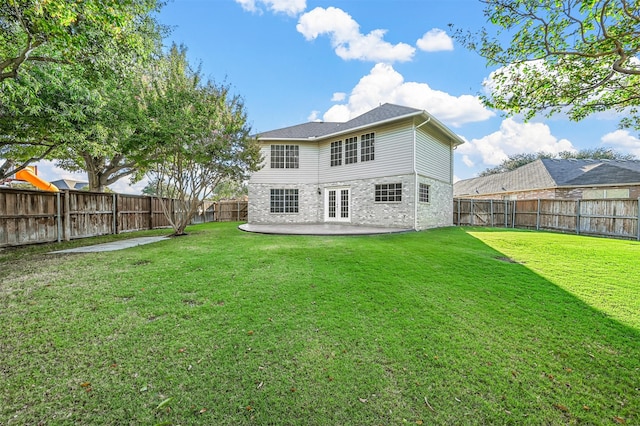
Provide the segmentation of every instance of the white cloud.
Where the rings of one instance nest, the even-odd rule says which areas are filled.
[[[50,182],[55,180],[68,179],[88,182],[87,172],[71,172],[61,168],[56,165],[55,161],[43,160],[32,165],[37,167],[38,176]]]
[[[149,179],[145,176],[142,180],[132,185],[127,177],[123,178],[117,181],[116,183],[109,185],[110,189],[117,193],[138,195],[142,194],[142,190],[149,184]]]
[[[495,114],[484,107],[477,97],[469,95],[464,95],[457,97],[444,92],[432,89],[427,83],[405,82],[404,77],[388,64],[378,63],[372,69],[369,74],[361,78],[350,94],[347,103],[335,105],[326,112],[323,117],[325,121],[346,121],[387,102],[423,109],[434,115],[439,120],[454,127],[467,123],[487,120]]]
[[[446,32],[438,28],[434,28],[424,34],[422,38],[418,40],[416,44],[418,48],[424,51],[430,52],[445,51],[450,51],[454,50],[453,40],[448,36]]]
[[[336,102],[340,102],[345,100],[346,98],[346,93],[342,92],[335,92],[332,97],[331,101]]]
[[[333,7],[325,8],[318,7],[302,15],[299,20],[296,29],[308,40],[313,40],[326,33],[330,36],[332,46],[339,57],[346,60],[354,59],[366,61],[386,62],[390,63],[397,61],[401,62],[411,60],[415,52],[415,48],[405,43],[392,44],[383,40],[386,30],[376,29],[365,35],[360,32],[360,26],[349,14],[338,8]]]
[[[306,9],[306,0],[235,0],[245,11],[262,13],[262,9],[258,6],[261,4],[269,10],[275,13],[284,13],[290,16],[296,16]]]
[[[475,166],[475,163],[471,160],[469,156],[465,154],[464,156],[463,154],[462,160],[463,162],[466,166],[471,168]]]
[[[463,162],[467,165],[481,163],[486,166],[495,166],[512,155],[523,153],[533,153],[537,152],[558,153],[562,151],[576,151],[570,140],[557,138],[551,134],[551,129],[544,123],[521,123],[512,118],[507,118],[502,123],[499,130],[480,139],[474,139],[458,147],[456,152],[463,155]]]
[[[309,116],[307,118],[309,122],[320,121],[322,120],[319,117],[320,111],[314,110],[313,110]]]
[[[640,159],[640,139],[632,135],[626,130],[618,130],[605,134],[601,139],[602,142],[613,147],[617,150],[634,155]]]

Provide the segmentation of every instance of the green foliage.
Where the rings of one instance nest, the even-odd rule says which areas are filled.
[[[510,156],[497,166],[490,168],[488,168],[480,173],[479,174],[480,177],[502,173],[516,169],[522,166],[540,159],[547,158],[554,158],[553,154],[542,152],[536,153],[525,153],[515,154]]]
[[[640,23],[640,3],[636,0],[548,0],[542,1],[520,0],[486,0],[484,14],[493,26],[474,35],[456,29],[454,36],[461,43],[486,58],[488,65],[502,67],[492,73],[488,88],[491,93],[483,98],[486,105],[505,111],[509,114],[524,114],[528,120],[540,112],[546,115],[565,113],[573,120],[580,120],[597,112],[612,111],[622,114],[621,126],[640,129],[638,110],[640,106],[640,38],[638,30]]]
[[[251,137],[243,101],[239,96],[230,95],[228,85],[219,85],[203,79],[199,69],[193,69],[188,62],[185,48],[174,45],[164,59],[160,61],[143,96],[146,124],[134,138],[143,145],[155,147],[146,164],[151,170],[150,175],[160,196],[176,199],[182,212],[169,218],[176,234],[182,234],[203,200],[210,197],[219,183],[247,180],[249,172],[256,170],[261,159],[258,144]]]
[[[129,79],[123,80],[114,78],[104,79],[93,87],[95,103],[101,106],[82,120],[77,120],[73,124],[77,142],[68,142],[59,157],[58,165],[68,170],[75,171],[87,171],[91,191],[103,191],[106,186],[129,175],[131,182],[139,181],[144,175],[145,170],[140,162],[154,148],[140,144],[134,135],[140,132],[140,127],[145,125],[143,106],[140,101],[142,81],[146,78],[145,69],[136,69]]]
[[[553,158],[568,159],[583,159],[606,160],[633,160],[637,157],[631,154],[626,154],[620,153],[610,148],[599,147],[601,148],[585,149],[577,151],[563,151],[557,154],[546,153],[544,152],[515,154],[510,156],[497,166],[489,168],[479,173],[479,177],[502,173],[514,170],[529,163],[533,162],[539,159],[549,159]]]
[[[101,74],[114,72],[123,75],[133,62],[143,60],[152,52],[156,50],[160,34],[163,30],[152,17],[152,13],[158,11],[162,3],[156,0],[122,0],[118,1],[86,0],[79,2],[70,2],[66,0],[6,0],[0,6],[0,81],[15,78],[23,72],[29,73],[32,68],[24,69],[30,64],[42,65],[53,63],[84,67],[86,71]]]
[[[158,10],[161,3],[154,0],[97,1],[69,2],[65,0],[36,1],[32,0],[9,0],[0,4],[0,158],[5,160],[0,165],[0,180],[33,161],[45,158],[66,158],[67,149],[72,143],[76,151],[81,144],[90,147],[82,151],[97,149],[105,143],[105,138],[90,137],[92,133],[111,128],[120,121],[98,122],[100,118],[119,118],[104,116],[108,98],[114,105],[117,90],[106,94],[107,82],[117,82],[125,86],[138,69],[148,62],[159,49],[163,28],[155,22],[152,13]]]
[[[269,236],[240,232],[236,222],[189,227],[190,235],[121,251],[75,255],[50,255],[51,244],[0,251],[1,372],[0,423],[231,425],[264,424],[311,425],[488,425],[637,424],[640,420],[640,369],[640,292],[637,242],[539,232],[469,228],[450,228],[395,235],[355,237]],[[91,242],[75,240],[55,248]]]
[[[237,200],[242,198],[248,196],[248,187],[246,181],[230,180],[224,180],[219,183],[213,191],[212,195],[208,199],[213,201],[228,200]]]
[[[576,152],[568,151],[559,152],[558,157],[564,159],[585,159],[608,160],[634,160],[637,158],[632,154],[624,154],[616,151],[610,148],[600,147],[601,148],[586,149],[582,149]]]

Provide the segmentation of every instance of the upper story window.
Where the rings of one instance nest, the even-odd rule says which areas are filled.
[[[358,144],[357,137],[350,137],[345,140],[345,164],[351,164],[357,162],[358,154]]]
[[[271,145],[271,168],[299,168],[299,145]]]
[[[330,165],[333,166],[338,166],[342,164],[342,141],[331,142],[331,152]]]
[[[375,185],[375,202],[402,202],[402,183],[392,183],[390,184],[379,184]]]
[[[375,143],[374,133],[369,133],[361,136],[361,162],[369,161],[373,161],[375,158]]]

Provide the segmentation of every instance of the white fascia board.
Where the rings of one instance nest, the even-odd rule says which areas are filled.
[[[333,138],[346,134],[353,132],[357,132],[362,130],[387,124],[409,118],[421,115],[424,111],[418,111],[413,113],[412,113],[387,119],[364,125],[342,130],[332,133],[318,137],[313,138],[312,140],[322,139]]]
[[[411,118],[421,116],[426,119],[430,119],[429,124],[433,124],[437,128],[450,137],[452,146],[457,146],[466,142],[438,120],[426,111],[418,111],[404,115],[395,117],[360,126],[338,131],[324,135],[305,138],[258,138],[259,141],[280,141],[285,142],[289,141],[304,142],[316,142],[321,140],[334,138],[349,133],[356,132],[375,127]]]
[[[426,125],[432,124],[444,133],[451,138],[451,145],[458,146],[463,144],[466,142],[462,138],[452,131],[446,126],[433,116],[426,111],[421,111],[426,117],[430,118],[430,122]]]

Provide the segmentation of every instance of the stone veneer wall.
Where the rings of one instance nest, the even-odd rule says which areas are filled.
[[[453,186],[448,183],[420,176],[419,175],[418,183],[424,183],[430,186],[429,191],[429,203],[418,203],[418,223],[417,230],[439,227],[453,226]]]
[[[299,184],[257,184],[253,183],[249,185],[249,199],[248,222],[255,224],[304,223],[324,223],[324,193],[326,188],[334,188],[347,187],[351,189],[351,219],[350,224],[355,225],[408,228],[414,228],[414,211],[413,206],[415,195],[413,174],[392,177],[336,182],[321,185]],[[270,214],[270,191],[272,189],[299,189],[299,214]],[[403,187],[402,202],[395,202],[385,203],[375,202],[375,184],[402,183]],[[449,200],[451,210],[453,201]]]
[[[414,229],[414,215],[413,204],[415,195],[414,186],[414,180],[412,175],[397,176],[338,182],[322,185],[323,188],[346,187],[351,188],[351,224],[356,225],[404,228]],[[375,202],[375,184],[390,184],[392,183],[402,183],[402,202]],[[321,211],[321,220],[324,220],[324,211]]]
[[[314,184],[259,184],[251,183],[249,187],[248,223],[255,224],[320,223],[323,219],[323,195],[318,195],[318,185]],[[270,213],[270,189],[298,189],[299,205],[299,213],[290,213],[274,214]]]

